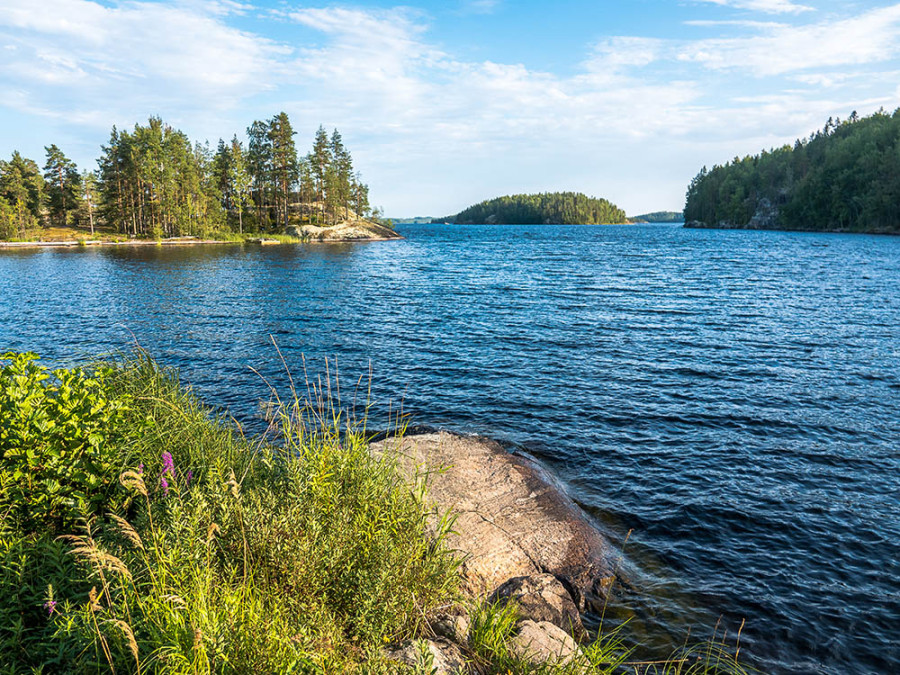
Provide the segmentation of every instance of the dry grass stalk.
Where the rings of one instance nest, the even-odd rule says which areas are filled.
[[[144,550],[143,542],[140,536],[133,526],[124,519],[114,514],[108,514],[111,519],[118,525],[118,529],[121,534],[125,538],[140,550]]]

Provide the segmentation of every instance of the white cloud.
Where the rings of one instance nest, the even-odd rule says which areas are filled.
[[[3,82],[28,92],[26,108],[32,110],[53,109],[55,101],[66,100],[66,108],[74,114],[88,115],[92,106],[106,106],[107,117],[119,111],[138,111],[142,117],[170,103],[178,106],[227,107],[248,95],[270,87],[274,62],[285,50],[269,41],[227,26],[221,17],[244,9],[239,3],[207,0],[181,3],[131,2],[108,6],[88,0],[3,0],[0,15],[0,37],[16,50],[3,55]]]
[[[279,21],[280,43],[234,28],[252,7],[227,0],[144,0],[112,4],[89,0],[46,0],[38,10],[32,0],[0,0],[0,106],[57,121],[59,128],[96,127],[103,133],[88,152],[94,153],[112,122],[130,123],[158,113],[196,137],[230,135],[254,120],[284,109],[291,115],[303,149],[320,123],[340,128],[375,197],[394,214],[447,213],[498,192],[574,188],[613,199],[631,211],[680,207],[684,186],[699,166],[779,144],[820,126],[827,116],[890,106],[897,80],[894,74],[900,39],[900,5],[803,24],[749,21],[693,22],[694,28],[710,30],[714,36],[693,41],[624,35],[607,37],[582,51],[573,71],[561,74],[502,60],[475,60],[437,43],[426,15],[407,8],[300,7],[254,15],[254,20]],[[773,7],[791,3],[743,3]]]
[[[816,68],[831,68],[839,66],[855,66],[889,61],[900,55],[900,4],[872,10],[850,19],[830,20],[805,25],[764,24],[756,36],[737,38],[716,38],[700,40],[683,46],[678,53],[679,60],[715,69],[747,70],[758,76],[773,76]]]
[[[816,11],[814,7],[799,4],[795,3],[790,0],[701,0],[699,1],[725,6],[729,6],[735,8],[774,14],[798,14],[811,11]]]
[[[496,11],[504,0],[462,0],[462,7],[464,12],[479,14],[490,14]]]

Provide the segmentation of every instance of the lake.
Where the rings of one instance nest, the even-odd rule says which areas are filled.
[[[519,445],[548,465],[623,552],[627,583],[618,589],[608,622],[631,620],[631,632],[663,652],[685,639],[710,637],[716,624],[732,636],[745,618],[741,654],[766,673],[900,673],[900,238],[834,234],[693,230],[666,224],[642,226],[401,226],[407,240],[363,244],[115,248],[0,252],[0,349],[36,350],[52,363],[69,364],[137,341],[165,365],[173,365],[208,403],[226,408],[253,428],[269,389],[252,367],[283,391],[286,380],[273,337],[296,377],[324,375],[326,358],[336,359],[344,401],[364,405],[371,367],[373,421],[401,407],[415,423],[481,434]]]

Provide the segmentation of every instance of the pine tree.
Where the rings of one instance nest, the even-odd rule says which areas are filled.
[[[350,201],[351,182],[353,174],[352,158],[343,143],[342,138],[338,130],[334,129],[331,139],[331,152],[333,171],[333,182],[336,193],[331,201],[337,207],[343,208],[343,216],[338,216],[337,221],[347,217]]]
[[[313,148],[310,156],[311,168],[315,183],[316,193],[316,199],[319,203],[321,212],[320,224],[325,221],[325,202],[326,182],[331,163],[331,145],[326,131],[321,125],[316,133]]]
[[[45,183],[37,164],[32,160],[22,157],[18,151],[14,151],[11,158],[8,162],[0,162],[0,197],[4,198],[13,211],[16,224],[17,235],[24,237],[28,229],[36,227],[41,219],[45,190]]]
[[[87,211],[87,219],[92,237],[95,233],[94,222],[95,201],[97,190],[97,174],[86,170],[82,172],[80,182],[81,192],[80,196],[83,209]]]
[[[233,206],[238,215],[239,233],[243,234],[243,223],[242,216],[252,183],[250,175],[247,169],[243,147],[236,134],[231,141],[230,150],[230,189],[233,196]]]
[[[256,206],[258,228],[262,229],[266,228],[268,217],[268,196],[271,174],[272,159],[269,123],[255,120],[247,130],[248,139],[247,164],[252,183],[252,200]]]
[[[287,114],[282,112],[270,120],[269,127],[269,134],[272,150],[272,168],[275,178],[276,200],[284,229],[288,227],[289,202],[291,191],[299,179],[299,166],[295,143],[293,137],[295,135]]]
[[[46,154],[46,162],[44,168],[44,176],[47,186],[47,197],[51,218],[54,218],[59,226],[63,227],[67,224],[69,212],[77,206],[80,176],[77,170],[75,163],[68,159],[65,154],[54,144],[45,148]]]

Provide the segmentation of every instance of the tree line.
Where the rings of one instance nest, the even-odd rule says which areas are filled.
[[[625,212],[606,199],[590,197],[582,193],[570,192],[556,192],[552,193],[526,194],[511,195],[487,200],[472,206],[445,220],[459,224],[615,224],[627,222]]]
[[[823,129],[789,145],[753,156],[735,158],[724,166],[704,167],[688,186],[684,216],[689,223],[717,227],[781,228],[807,230],[886,232],[900,233],[900,108],[891,115],[882,110],[861,119],[855,111],[844,121],[830,118]]]
[[[246,144],[236,135],[229,141],[220,139],[214,152],[208,143],[192,143],[187,135],[153,116],[146,125],[136,124],[132,131],[112,129],[108,142],[102,146],[97,171],[82,171],[55,145],[47,146],[44,167],[14,151],[9,161],[0,161],[0,239],[23,238],[46,226],[73,226],[93,230],[100,224],[118,233],[137,237],[204,236],[220,231],[251,232],[285,232],[289,227],[309,223],[323,226],[380,215],[370,207],[368,187],[354,169],[352,157],[336,128],[330,136],[320,125],[310,151],[303,157],[298,156],[289,115],[283,112],[265,121],[256,120],[248,127]]]

